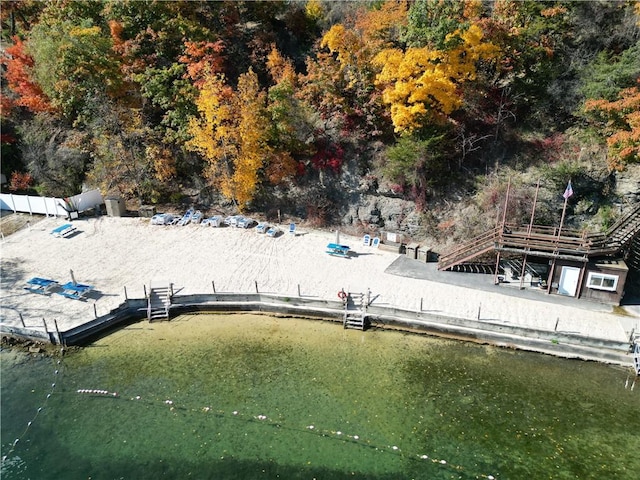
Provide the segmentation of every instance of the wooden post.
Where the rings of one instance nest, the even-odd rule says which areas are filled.
[[[257,280],[253,282],[255,282],[255,287],[256,293],[259,293],[258,287],[258,283]]]
[[[424,311],[423,310],[423,299],[421,296],[420,301],[420,312]]]
[[[47,325],[45,320],[46,319],[42,318],[43,326],[44,324],[45,333],[48,333]]]
[[[298,297],[302,297],[301,296],[300,284],[298,283],[297,285]]]
[[[213,280],[211,283],[212,285],[213,292],[215,295],[216,291],[215,284]]]
[[[95,318],[98,318],[97,314],[97,310],[95,302],[93,305],[94,313]]]
[[[19,311],[19,317],[23,328],[26,328],[22,314]]]
[[[128,299],[127,290],[125,285],[124,287],[124,291],[125,301],[129,300]]]
[[[143,285],[144,291],[144,298],[147,298],[147,294],[146,285]]]
[[[498,278],[499,274],[500,258],[500,251],[498,251],[496,258],[496,262],[494,278],[494,285],[495,285],[499,284],[499,280]]]
[[[57,321],[58,320],[54,319],[54,324],[58,340],[58,344],[62,345],[62,337],[60,331],[58,327]]]
[[[551,267],[549,271],[547,282],[547,294],[550,294],[551,292],[552,285],[552,281],[554,277],[556,261],[556,260],[555,256],[552,262]]]
[[[479,304],[477,318],[478,322],[479,321],[481,316],[481,304]]]
[[[559,321],[559,317],[558,316],[555,324],[554,331],[557,331],[557,329]]]
[[[524,282],[524,277],[526,269],[527,253],[525,253],[523,257],[523,261],[522,268],[520,274],[520,284],[519,289],[521,290],[525,287],[523,286]]]

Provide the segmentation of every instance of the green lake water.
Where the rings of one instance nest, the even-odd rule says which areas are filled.
[[[635,479],[640,477],[640,380],[634,391],[628,369],[390,331],[351,331],[336,323],[251,315],[185,315],[166,323],[139,322],[61,358],[35,357],[9,350],[1,351],[1,427],[2,479],[275,479],[473,479]],[[86,393],[81,390],[102,390],[109,393]]]

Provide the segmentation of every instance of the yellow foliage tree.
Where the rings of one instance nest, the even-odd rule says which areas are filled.
[[[489,60],[495,58],[499,52],[498,48],[490,42],[484,42],[482,30],[477,25],[472,25],[465,31],[457,31],[447,37],[447,43],[455,46],[448,50],[435,50],[427,48],[409,48],[404,51],[397,49],[385,49],[375,57],[374,62],[381,70],[376,79],[376,83],[383,88],[383,101],[390,106],[391,116],[396,132],[410,132],[420,127],[428,120],[442,120],[462,105],[463,100],[460,94],[459,87],[461,83],[476,79],[476,65],[481,60]]]
[[[266,110],[266,93],[260,90],[257,76],[251,69],[246,73],[240,76],[237,89],[236,100],[238,119],[237,129],[239,150],[234,165],[234,173],[232,177],[232,183],[235,198],[242,209],[253,199],[259,179],[258,174],[263,165],[270,154],[270,150],[267,144],[267,138],[268,124]]]
[[[211,75],[206,78],[196,104],[200,116],[190,119],[188,131],[191,137],[186,147],[201,154],[207,162],[205,175],[211,184],[219,189],[223,196],[235,202],[243,210],[253,199],[258,183],[260,170],[264,161],[270,154],[267,144],[267,125],[265,109],[266,95],[260,90],[256,74],[251,70],[239,77],[238,86],[236,91],[227,85],[223,75]]]

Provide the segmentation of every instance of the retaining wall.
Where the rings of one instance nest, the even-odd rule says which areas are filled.
[[[382,306],[370,306],[367,311],[367,324],[372,328],[385,328],[440,336],[538,352],[569,358],[575,358],[631,366],[632,362],[628,343],[555,331],[526,328],[521,326],[487,321],[451,317],[426,311],[414,311]],[[311,297],[276,295],[270,294],[217,293],[211,294],[173,296],[170,311],[171,315],[194,312],[261,312],[342,322],[344,308],[342,302]],[[109,331],[146,318],[147,299],[127,299],[124,303],[107,314],[66,331],[60,331],[45,323],[40,327],[18,327],[0,324],[0,332],[11,335],[34,340],[67,345],[81,345]]]

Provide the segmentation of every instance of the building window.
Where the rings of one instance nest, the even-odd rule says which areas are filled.
[[[587,283],[587,287],[589,288],[602,290],[615,291],[617,286],[619,276],[594,272],[590,272],[588,276]]]

